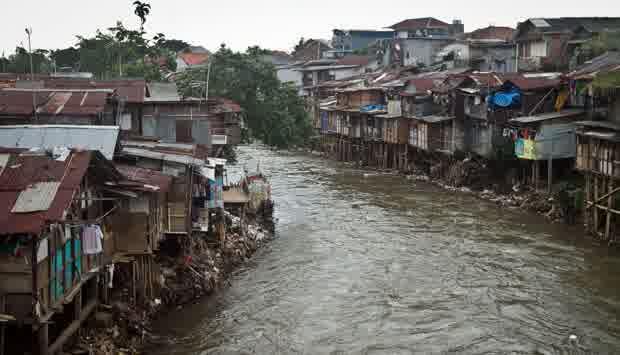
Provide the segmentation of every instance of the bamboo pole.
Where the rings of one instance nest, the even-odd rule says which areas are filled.
[[[612,204],[613,200],[613,179],[609,177],[608,182],[608,189],[610,192],[609,194],[607,207],[608,209],[606,212],[606,221],[605,238],[606,240],[610,240],[611,219],[612,213],[611,215],[610,211],[613,206]]]
[[[597,234],[598,233],[599,227],[599,209],[595,207],[594,212],[594,230]],[[598,200],[599,186],[599,179],[601,179],[597,176],[595,176],[594,185],[594,201]],[[598,208],[598,204],[594,203],[595,204]]]

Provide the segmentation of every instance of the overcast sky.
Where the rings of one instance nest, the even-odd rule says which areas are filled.
[[[468,31],[491,24],[515,27],[517,22],[530,17],[597,16],[620,16],[620,1],[614,0],[564,1],[560,5],[557,1],[523,0],[506,2],[496,1],[429,1],[419,2],[400,0],[260,0],[247,1],[235,0],[182,0],[146,0],[152,4],[152,12],[147,21],[146,29],[150,36],[158,32],[166,33],[167,38],[176,38],[214,50],[223,42],[233,49],[244,50],[249,46],[256,45],[266,48],[290,51],[300,37],[330,39],[332,28],[357,28],[380,29],[407,18],[432,16],[447,22],[460,18]],[[36,0],[11,1],[10,6],[2,6],[2,20],[0,24],[0,51],[6,51],[7,57],[19,43],[26,44],[25,26],[33,27],[33,48],[63,48],[76,43],[75,35],[93,35],[97,29],[105,29],[121,19],[127,27],[137,27],[138,21],[133,13],[132,0]]]

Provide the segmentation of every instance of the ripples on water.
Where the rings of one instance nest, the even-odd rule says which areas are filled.
[[[254,146],[240,148],[240,166],[260,160],[261,168],[271,178],[276,206],[277,238],[232,277],[232,286],[211,299],[165,316],[155,326],[163,341],[150,354],[375,354],[452,353],[479,354],[558,354],[596,353],[611,354],[620,352],[620,261],[612,251],[594,246],[582,236],[582,230],[547,225],[540,217],[523,214],[514,209],[503,209],[470,196],[441,190],[426,184],[415,183],[393,175],[373,175],[314,157],[275,152]],[[571,345],[568,340],[570,333],[578,336],[579,344]]]

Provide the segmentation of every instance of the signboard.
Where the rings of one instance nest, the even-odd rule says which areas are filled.
[[[515,154],[519,159],[536,160],[536,156],[535,141],[531,139],[518,139],[515,143]]]

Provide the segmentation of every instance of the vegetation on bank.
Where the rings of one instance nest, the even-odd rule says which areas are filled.
[[[209,97],[222,96],[238,102],[244,110],[244,120],[249,138],[257,139],[272,147],[283,148],[307,144],[312,132],[311,121],[305,109],[305,104],[294,86],[279,81],[274,66],[262,58],[270,52],[255,46],[243,53],[234,51],[223,44],[210,58]],[[183,40],[169,39],[161,32],[151,37],[143,29],[151,10],[150,4],[134,1],[134,14],[138,17],[137,28],[132,29],[119,22],[104,31],[97,31],[94,36],[78,35],[76,45],[59,50],[36,49],[32,51],[34,73],[47,73],[66,68],[72,71],[91,72],[98,79],[136,78],[142,77],[150,81],[163,81],[165,74],[176,70],[176,53],[191,45]],[[180,93],[184,96],[205,97],[207,74],[207,66],[178,74],[176,79]],[[30,55],[25,47],[17,47],[15,54],[0,58],[0,72],[30,73]]]

